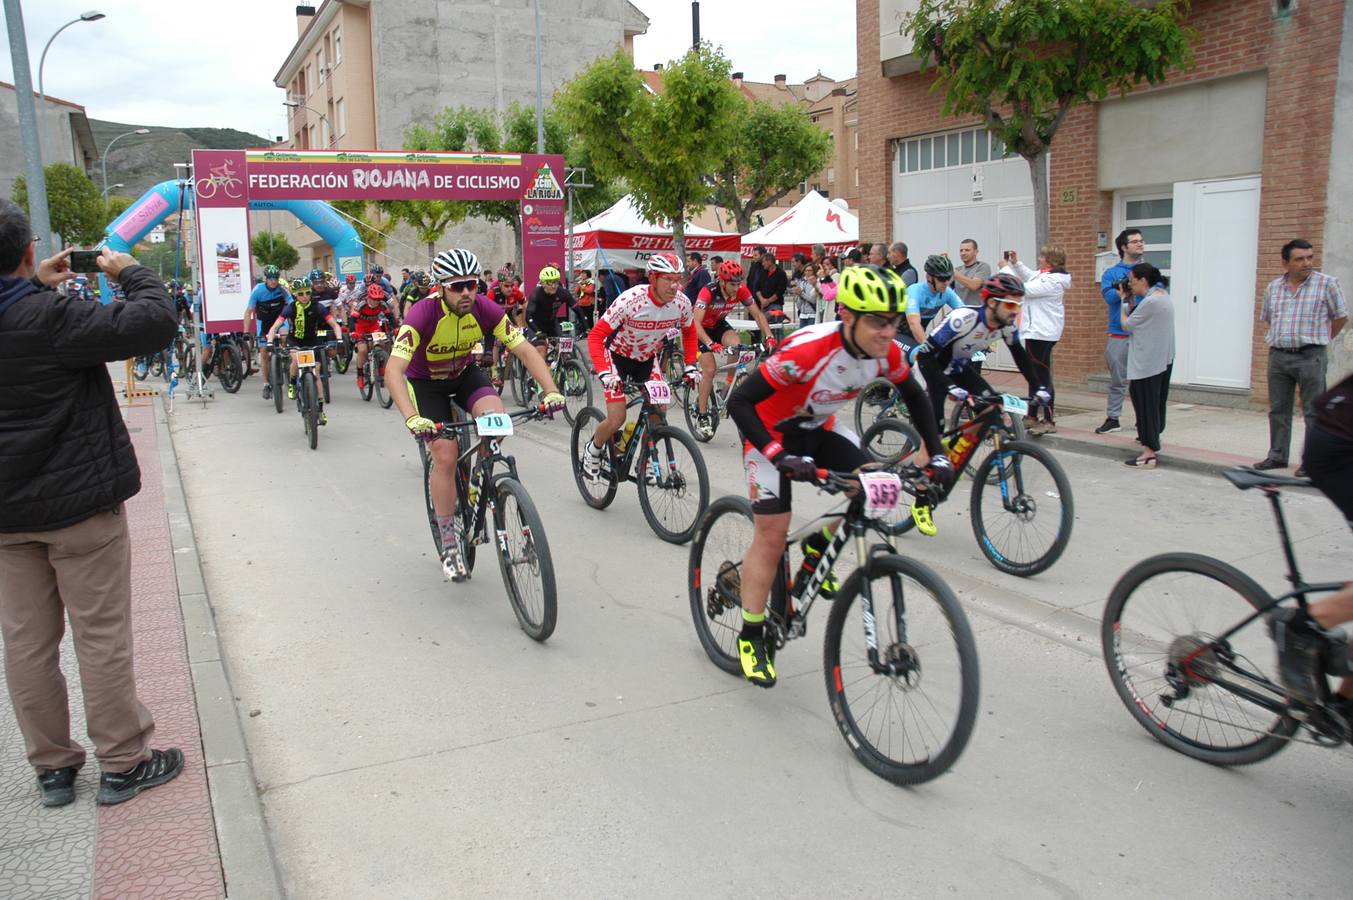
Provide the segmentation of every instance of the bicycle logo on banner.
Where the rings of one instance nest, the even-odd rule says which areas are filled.
[[[230,160],[225,160],[221,165],[210,169],[209,177],[198,179],[195,185],[197,195],[202,199],[209,199],[215,196],[219,188],[224,191],[226,197],[239,200],[242,196],[242,180],[236,176]]]

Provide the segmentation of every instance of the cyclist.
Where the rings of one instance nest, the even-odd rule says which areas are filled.
[[[582,464],[585,476],[595,481],[599,476],[602,447],[626,422],[626,403],[623,380],[664,380],[659,365],[658,355],[669,329],[681,329],[685,361],[685,379],[698,384],[697,345],[692,304],[680,290],[682,263],[673,252],[655,253],[647,263],[648,284],[639,284],[620,295],[589,334],[588,345],[594,366],[603,384],[607,413],[606,419],[599,423],[584,451]]]
[[[438,423],[453,420],[452,401],[475,417],[504,411],[503,402],[494,390],[486,373],[474,364],[473,348],[491,333],[518,358],[544,389],[543,402],[550,412],[563,409],[564,403],[543,358],[509,322],[502,307],[478,293],[480,265],[475,254],[460,248],[439,252],[432,267],[439,286],[431,295],[414,305],[400,328],[385,372],[392,399],[405,419],[406,426],[415,435],[432,435]],[[442,569],[456,582],[468,577],[464,556],[462,526],[455,515],[456,501],[455,471],[458,457],[458,440],[433,438],[428,448],[434,462],[430,490],[443,548]]]
[[[269,265],[264,268],[264,281],[252,290],[244,316],[243,329],[245,334],[253,335],[269,333],[273,325],[291,300],[291,295],[284,284],[280,283],[280,272],[276,266]],[[270,371],[270,351],[265,347],[260,349],[260,363],[264,378],[262,393],[263,400],[270,399],[272,388],[267,376]]]
[[[382,266],[378,264],[374,264],[371,268],[371,272],[376,278],[381,285],[387,297],[394,297],[395,289],[390,279],[386,274]]]
[[[776,683],[776,672],[767,647],[764,622],[768,594],[783,553],[791,516],[791,481],[814,481],[819,468],[853,472],[869,462],[857,435],[834,414],[874,379],[884,376],[897,385],[929,454],[927,474],[938,485],[953,480],[953,468],[944,454],[936,421],[895,337],[903,319],[906,286],[899,275],[876,265],[848,267],[841,275],[837,298],[841,321],[817,324],[798,330],[732,394],[727,409],[744,437],[744,463],[754,516],[754,537],[740,568],[743,626],[738,643],[743,675],[751,682],[767,689]],[[831,529],[824,529],[804,540],[805,565],[814,564],[831,539]]]
[[[325,322],[333,329],[337,340],[342,340],[342,328],[332,314],[325,312],[313,298],[313,283],[299,280],[293,283],[293,301],[287,305],[268,331],[267,342],[273,343],[279,330],[285,325],[289,328],[290,336],[289,348],[290,356],[288,399],[295,399],[296,380],[299,372],[296,354],[298,350],[323,348],[328,337],[320,335]],[[327,418],[323,411],[323,400],[318,398],[321,425],[327,423]]]
[[[338,294],[338,302],[345,308],[349,308],[353,305],[359,303],[365,299],[365,289],[358,287],[355,274],[350,273],[345,276],[344,282],[340,287]]]
[[[569,290],[561,285],[561,273],[555,266],[547,265],[539,272],[539,283],[528,300],[526,316],[529,329],[533,332],[532,339],[538,346],[543,346],[545,338],[559,338],[558,321],[567,319],[568,314],[578,303]]]
[[[1010,349],[1012,357],[1028,385],[1030,395],[1042,403],[1050,402],[1050,396],[1040,387],[1031,359],[1021,341],[1015,322],[1022,304],[1024,290],[1021,280],[1007,273],[1000,273],[985,281],[981,290],[983,305],[963,307],[951,313],[933,333],[908,351],[908,360],[920,366],[929,392],[936,421],[943,421],[945,400],[950,383],[962,387],[971,394],[990,394],[993,390],[971,364],[974,354],[985,351],[995,339],[1003,340]]]
[[[726,348],[739,346],[741,339],[739,333],[727,322],[727,315],[740,303],[759,326],[766,347],[773,351],[776,346],[767,319],[745,285],[742,266],[734,260],[726,260],[717,269],[717,283],[708,284],[700,290],[694,302],[695,316],[695,329],[701,352],[698,361],[702,375],[698,390],[697,422],[704,430],[709,428],[707,409],[716,366],[714,350],[717,345]]]
[[[909,349],[925,341],[928,327],[942,309],[947,308],[957,310],[963,307],[962,300],[950,286],[953,279],[954,268],[948,257],[941,255],[931,255],[925,260],[923,268],[925,280],[908,286],[906,306],[906,333],[899,336],[905,348]]]
[[[411,274],[409,283],[402,288],[400,292],[397,310],[398,314],[398,321],[402,322],[407,316],[409,308],[430,293],[432,289],[431,277],[424,270],[417,270]]]
[[[354,342],[354,360],[356,367],[356,384],[359,391],[365,390],[366,385],[363,370],[368,348],[367,342],[360,339],[375,333],[390,331],[394,314],[384,290],[379,283],[374,283],[366,287],[365,296],[360,302],[355,300],[349,308],[350,334]]]

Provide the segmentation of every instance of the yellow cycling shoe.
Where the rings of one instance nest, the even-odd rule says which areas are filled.
[[[919,532],[927,536],[935,536],[937,532],[932,513],[932,509],[929,505],[913,504],[911,511],[912,517]]]
[[[772,688],[776,682],[776,672],[769,654],[765,638],[761,636],[750,636],[748,637],[739,637],[738,643],[739,655],[743,673],[747,680],[763,688]]]

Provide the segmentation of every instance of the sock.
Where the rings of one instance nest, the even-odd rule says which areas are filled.
[[[436,519],[444,546],[454,533],[455,519],[454,514],[444,516],[440,515],[436,515]]]
[[[764,623],[766,616],[765,612],[759,613],[751,613],[744,609],[742,612],[743,624],[740,636],[744,638],[759,638],[764,636]]]

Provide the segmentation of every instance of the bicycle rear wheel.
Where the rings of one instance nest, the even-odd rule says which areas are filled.
[[[585,442],[590,442],[597,426],[606,418],[596,407],[586,407],[578,413],[571,434],[571,464],[576,484],[585,502],[594,509],[604,509],[613,502],[618,486],[618,479],[615,469],[616,462],[611,447],[604,448],[601,457],[601,477],[595,481],[589,480],[583,472],[582,463]]]
[[[716,434],[719,415],[716,402],[718,392],[717,385],[712,389],[707,402],[707,414],[709,418],[709,427],[702,427],[697,420],[699,385],[683,384],[681,391],[681,402],[685,419],[689,433],[699,442],[708,443]]]
[[[512,607],[522,629],[532,639],[543,642],[553,634],[557,620],[557,600],[554,570],[543,523],[525,487],[515,479],[506,477],[498,479],[494,525],[499,536],[498,545],[499,564]]]
[[[559,366],[557,375],[559,388],[565,399],[564,417],[567,423],[572,426],[581,410],[593,406],[593,385],[585,367],[577,359],[565,359]]]
[[[346,374],[350,365],[353,353],[353,346],[350,339],[345,333],[344,340],[338,343],[336,350],[336,356],[334,362],[335,368],[339,374]]]
[[[1222,641],[1216,639],[1272,600],[1253,579],[1224,562],[1195,554],[1169,553],[1145,559],[1127,571],[1113,588],[1104,611],[1101,633],[1106,668],[1120,699],[1143,728],[1163,744],[1193,758],[1216,765],[1244,765],[1264,760],[1286,747],[1299,724],[1287,711],[1285,691],[1265,670],[1275,660],[1274,646],[1261,617]],[[1230,689],[1233,685],[1252,692],[1267,703],[1255,702]]]
[[[371,365],[375,396],[382,408],[389,409],[394,403],[385,380],[385,371],[388,358],[387,352],[381,347],[375,347],[371,352]]]
[[[690,551],[688,573],[690,610],[698,638],[707,655],[722,671],[742,676],[737,643],[742,626],[740,570],[744,554],[751,545],[754,529],[752,508],[749,499],[737,496],[724,496],[713,502],[697,524]]]
[[[664,425],[650,430],[647,444],[640,451],[635,476],[638,483],[640,506],[649,525],[660,538],[670,543],[681,544],[690,540],[702,514],[708,505],[709,479],[703,458],[697,445],[690,435],[673,427]]]
[[[979,664],[971,628],[956,597],[946,583],[926,565],[894,554],[873,557],[865,567],[850,576],[833,602],[824,637],[824,661],[827,692],[840,731],[859,761],[874,773],[898,785],[918,784],[934,779],[951,767],[967,745],[974,725],[979,699]],[[882,673],[870,665],[865,629],[875,630]],[[864,614],[863,579],[869,578],[873,622]]]
[[[318,394],[316,386],[316,379],[313,373],[307,370],[301,374],[300,383],[304,427],[310,449],[316,449],[318,442],[319,420]]]
[[[372,365],[372,356],[374,351],[368,352],[366,360],[359,371],[363,378],[363,383],[359,390],[359,394],[363,400],[369,402],[373,394],[375,386],[374,368]]]
[[[282,414],[284,407],[284,393],[287,382],[288,371],[287,366],[287,355],[283,352],[275,349],[271,352],[269,379],[272,386],[272,394],[276,412]]]
[[[1074,504],[1069,480],[1060,465],[1046,449],[1028,442],[1005,441],[1000,451],[989,454],[977,468],[971,493],[970,510],[973,531],[981,551],[996,568],[1009,574],[1026,577],[1045,571],[1059,559],[1069,542],[1074,520]]]
[[[917,451],[924,443],[914,428],[906,421],[894,418],[879,418],[867,429],[862,440],[863,447],[873,460],[888,465],[894,465]]]
[[[864,434],[879,419],[899,418],[909,422],[909,413],[896,388],[888,379],[880,377],[873,380],[863,389],[856,399],[854,410],[855,423],[858,434]]]
[[[224,390],[229,393],[237,393],[242,385],[243,377],[242,365],[239,351],[233,346],[229,344],[222,344],[217,350],[214,362],[220,382]]]

